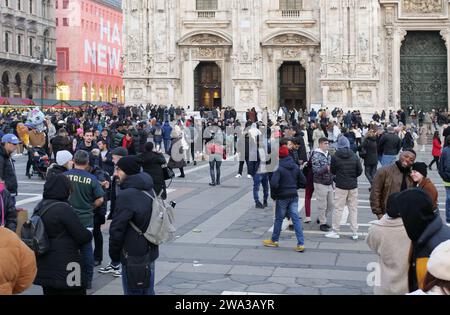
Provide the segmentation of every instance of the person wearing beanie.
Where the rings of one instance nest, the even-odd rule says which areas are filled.
[[[336,188],[335,190],[334,209],[332,219],[332,231],[324,236],[326,237],[336,239],[340,238],[339,234],[341,221],[345,205],[348,207],[350,216],[350,225],[353,233],[352,238],[354,240],[358,240],[358,223],[357,219],[358,215],[358,178],[363,172],[362,166],[359,158],[350,148],[350,141],[344,136],[340,136],[338,140],[337,147],[338,149],[336,153],[331,159],[331,172],[335,177]]]
[[[134,156],[121,158],[117,166],[116,174],[119,179],[120,187],[120,191],[117,197],[116,212],[113,218],[110,226],[109,255],[113,262],[120,262],[122,265],[122,279],[127,280],[122,282],[123,290],[125,295],[154,295],[155,261],[159,255],[159,251],[158,246],[148,242],[142,233],[146,231],[151,219],[153,208],[152,198],[148,195],[154,196],[154,185],[151,176],[145,172],[141,172],[141,158]],[[147,273],[148,279],[142,278],[136,279],[135,276],[133,281],[140,281],[149,283],[148,287],[138,290],[129,287],[128,261],[127,257],[134,257],[146,263],[149,273]],[[130,223],[134,223],[133,227]]]
[[[431,254],[427,264],[427,273],[425,277],[423,290],[420,289],[408,295],[450,295],[450,241],[445,241],[435,248]]]
[[[411,177],[415,183],[417,187],[422,189],[427,192],[427,193],[433,202],[433,208],[438,210],[438,192],[435,186],[432,182],[427,176],[427,167],[426,163],[417,162],[412,165]]]
[[[419,289],[423,289],[426,272],[427,263],[432,251],[441,243],[450,239],[450,228],[444,224],[438,212],[434,209],[432,200],[426,192],[419,188],[411,188],[400,193],[397,197],[397,204],[408,236],[412,242],[412,249],[409,259],[410,263],[409,270],[409,292],[413,292]]]
[[[414,182],[410,176],[411,168],[415,161],[416,155],[410,151],[405,151],[400,154],[399,160],[394,163],[395,164],[385,166],[378,170],[373,181],[370,196],[370,204],[373,214],[375,215],[380,219],[386,212],[386,205],[388,197],[392,194],[398,192],[414,187]]]
[[[48,178],[56,175],[61,174],[73,168],[73,156],[70,152],[66,150],[61,150],[63,151],[58,151],[56,155],[56,163],[54,163],[47,169],[47,173],[46,177]]]
[[[314,150],[311,157],[313,176],[314,188],[314,192],[316,196],[319,215],[317,222],[320,226],[320,230],[324,232],[330,232],[331,226],[327,224],[327,217],[329,213],[331,213],[334,208],[333,176],[331,172],[331,157],[328,151],[329,147],[329,142],[327,138],[321,138],[319,141],[319,148]]]
[[[374,295],[403,295],[409,292],[408,285],[408,273],[409,267],[408,256],[411,245],[411,241],[408,236],[401,218],[397,201],[397,195],[400,193],[395,193],[388,198],[387,205],[387,213],[379,220],[373,222],[369,229],[366,241],[370,249],[376,253],[379,257],[380,271],[380,280],[379,285],[374,285]]]
[[[77,263],[82,266],[83,262],[81,251],[82,247],[90,243],[92,239],[92,235],[81,222],[79,217],[68,201],[71,194],[72,184],[68,178],[62,174],[58,174],[48,178],[44,186],[43,199],[34,209],[34,213],[40,213],[46,209],[48,210],[41,218],[50,241],[50,248],[47,254],[42,256],[37,256],[37,274],[33,284],[43,287],[43,295],[86,295],[86,289],[89,281],[83,273],[81,283],[74,286],[68,284],[67,279],[71,277],[72,270],[66,267],[71,263]]]
[[[305,251],[304,242],[304,238],[302,224],[298,214],[298,189],[306,187],[306,179],[299,167],[294,161],[290,155],[287,146],[284,145],[279,148],[279,163],[278,168],[272,175],[270,181],[271,195],[275,202],[275,218],[272,238],[269,240],[264,240],[263,245],[267,247],[279,247],[278,243],[284,218],[285,218],[288,214],[292,221],[297,240],[297,245],[294,251],[301,252]]]

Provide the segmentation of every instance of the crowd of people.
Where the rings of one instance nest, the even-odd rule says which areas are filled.
[[[439,112],[425,113],[411,109],[373,115],[369,124],[360,112],[326,108],[309,112],[281,107],[278,112],[253,108],[242,114],[231,108],[215,109],[211,111],[201,108],[198,114],[180,107],[149,105],[105,109],[92,107],[82,112],[57,110],[3,113],[0,123],[2,142],[0,149],[0,193],[3,211],[0,244],[8,244],[8,250],[24,252],[11,257],[29,257],[23,261],[10,262],[0,269],[0,293],[16,293],[22,291],[32,282],[42,287],[44,294],[84,294],[92,288],[94,267],[102,266],[98,272],[122,278],[124,295],[154,295],[155,260],[159,257],[158,245],[149,242],[140,231],[145,231],[151,222],[153,204],[147,195],[167,199],[167,182],[175,176],[174,170],[179,169],[179,178],[186,178],[185,167],[205,161],[209,163],[212,188],[221,186],[221,168],[224,161],[238,161],[237,178],[242,178],[245,164],[247,168],[247,178],[252,180],[254,205],[258,209],[269,208],[269,199],[274,200],[274,225],[272,238],[262,242],[265,247],[278,247],[283,221],[288,219],[298,241],[294,251],[305,252],[304,224],[312,224],[311,200],[314,196],[317,201],[317,225],[327,238],[338,239],[342,238],[341,221],[344,209],[348,208],[352,239],[358,241],[358,179],[364,173],[370,184],[370,206],[377,220],[369,230],[368,245],[380,256],[381,282],[375,292],[381,294],[404,294],[413,292],[450,294],[449,256],[450,224],[450,127]],[[51,245],[48,254],[36,255],[13,233],[17,230],[15,198],[19,190],[14,161],[15,153],[28,155],[28,160],[25,176],[32,177],[37,173],[45,182],[42,199],[32,212],[41,218]],[[440,219],[437,188],[427,175],[435,162],[447,191],[446,224]],[[104,265],[102,226],[110,219],[108,263]],[[417,151],[424,151],[431,134],[433,149],[428,162],[418,161]],[[81,266],[80,281],[67,282],[72,262]],[[299,189],[305,189],[305,203],[299,204]],[[147,285],[139,287],[135,283],[136,277]],[[144,268],[135,267],[136,256]],[[13,279],[24,281],[17,284]]]

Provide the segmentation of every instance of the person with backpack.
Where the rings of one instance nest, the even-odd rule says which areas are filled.
[[[160,123],[158,121],[152,131],[153,138],[153,141],[155,145],[156,149],[156,151],[161,151],[161,144],[163,140],[163,131]]]
[[[1,254],[0,265],[0,295],[6,295],[19,294],[23,292],[32,285],[33,280],[35,277],[37,271],[35,253],[25,244],[20,239],[16,233],[0,225],[0,249]]]
[[[44,186],[43,199],[34,210],[34,215],[38,215],[43,223],[44,229],[49,241],[49,247],[46,253],[37,257],[37,265],[38,269],[34,284],[42,287],[44,295],[86,295],[86,291],[88,280],[81,271],[81,267],[83,263],[81,252],[81,248],[92,241],[92,234],[83,225],[68,200],[71,193],[71,182],[66,176],[60,174],[48,178]],[[71,279],[74,281],[67,281]]]
[[[5,183],[0,177],[0,225],[9,229],[14,232],[16,232],[17,226],[17,213],[15,205],[15,201],[7,189],[6,188]]]
[[[146,173],[141,171],[142,160],[135,156],[122,157],[117,164],[116,176],[119,178],[120,187],[120,191],[117,197],[116,213],[112,220],[110,228],[109,255],[113,261],[120,261],[122,265],[122,282],[123,290],[125,295],[155,295],[154,287],[155,271],[155,261],[159,255],[159,250],[158,246],[149,242],[145,237],[142,232],[147,230],[152,216],[153,206],[152,200],[147,194],[154,195],[153,189],[154,187],[152,178]],[[140,234],[131,226],[132,222],[141,232]]]

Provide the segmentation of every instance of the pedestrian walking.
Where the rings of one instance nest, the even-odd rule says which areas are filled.
[[[165,200],[167,197],[166,185],[164,177],[163,167],[166,163],[166,159],[161,153],[154,151],[154,145],[152,142],[148,142],[145,146],[145,151],[139,156],[142,161],[143,171],[150,175],[153,181],[155,191],[157,195],[161,195],[161,199]]]
[[[79,270],[83,264],[83,260],[80,251],[82,247],[91,242],[92,238],[91,232],[85,228],[72,207],[68,202],[69,197],[71,193],[72,185],[68,178],[62,174],[58,174],[48,178],[44,186],[43,199],[34,209],[34,213],[42,213],[46,210],[45,214],[40,215],[47,235],[49,240],[50,247],[46,255],[38,256],[37,261],[38,271],[34,284],[43,287],[43,295],[86,295],[86,288],[88,280],[84,273],[78,274],[74,274],[74,270]],[[73,275],[73,283],[67,281]]]
[[[275,201],[275,218],[272,239],[263,241],[263,245],[267,247],[279,247],[278,243],[281,231],[283,221],[287,214],[291,218],[294,228],[297,240],[297,246],[295,247],[295,251],[300,252],[304,252],[304,238],[302,224],[298,212],[298,189],[305,187],[306,183],[306,179],[298,166],[289,155],[289,149],[285,146],[281,146],[279,150],[279,165],[277,170],[272,175],[270,182],[272,197]]]
[[[408,257],[411,246],[411,241],[408,236],[399,212],[399,207],[396,203],[396,196],[400,193],[393,193],[388,199],[386,208],[388,212],[380,219],[373,222],[369,229],[366,241],[370,249],[376,253],[379,257],[380,271],[379,285],[374,285],[374,295],[403,295],[409,292],[408,280],[409,264]]]
[[[122,286],[125,295],[155,295],[154,287],[155,271],[155,261],[159,255],[158,246],[148,242],[142,233],[138,233],[130,224],[131,221],[141,232],[146,231],[151,219],[153,206],[152,199],[146,194],[153,194],[154,188],[152,178],[146,173],[141,171],[141,161],[139,157],[129,156],[118,160],[116,175],[119,179],[120,187],[120,192],[117,197],[117,212],[111,223],[110,229],[109,252],[110,256],[113,261],[120,261],[122,265]]]
[[[72,169],[73,167],[73,156],[70,152],[66,150],[61,150],[63,151],[58,151],[56,155],[56,163],[54,163],[47,169],[47,173],[46,178],[60,174],[62,174],[67,171]]]
[[[86,228],[92,233],[94,228],[94,210],[102,205],[104,201],[104,192],[99,182],[93,175],[88,172],[89,166],[89,153],[83,150],[78,150],[74,156],[74,169],[68,171],[64,173],[69,179],[72,184],[73,191],[70,195],[69,204],[74,208],[75,212],[83,225]],[[92,243],[90,242],[82,246],[81,251],[83,260],[82,271],[87,278],[86,289],[92,289],[92,284],[94,264],[94,259]]]
[[[420,152],[425,152],[426,147],[425,147],[428,142],[428,129],[426,125],[424,124],[423,123],[419,129],[419,132],[418,145],[421,146]]]
[[[389,165],[394,163],[402,147],[402,142],[398,136],[395,132],[395,128],[390,125],[387,129],[387,133],[383,134],[379,142],[379,146],[378,151],[382,154],[381,165],[384,166]]]
[[[16,232],[17,226],[17,212],[15,204],[15,200],[7,189],[4,181],[0,179],[0,208],[1,206],[0,215],[0,226],[5,227],[9,229],[14,232]]]
[[[16,175],[14,163],[12,159],[12,154],[16,151],[17,147],[21,142],[15,135],[11,134],[7,134],[2,137],[2,143],[0,147],[0,178],[5,182],[6,188],[12,195],[14,200],[17,195],[18,191],[18,183]]]
[[[31,286],[37,271],[35,253],[18,237],[16,233],[4,227],[0,226],[0,247],[1,251],[0,268],[0,295],[6,295],[19,294],[23,292]]]
[[[223,136],[220,134],[211,133],[211,138],[207,140],[206,146],[206,150],[209,157],[210,174],[211,180],[210,186],[217,186],[221,184],[221,167],[224,156],[225,158],[225,153],[223,143]]]
[[[320,230],[324,232],[330,232],[331,226],[327,224],[327,215],[332,212],[334,208],[333,180],[333,176],[331,173],[331,156],[328,151],[329,149],[329,142],[327,138],[321,138],[319,141],[319,147],[313,151],[312,159],[312,163],[314,186],[314,190],[318,203],[317,207],[319,212],[319,217],[316,223],[320,224]]]
[[[171,136],[172,132],[172,128],[167,120],[165,122],[162,128],[162,136],[164,143],[165,153],[170,155],[170,150],[172,146],[172,142],[171,144],[172,139]]]
[[[439,131],[435,131],[433,138],[433,143],[432,152],[433,160],[428,166],[430,170],[432,170],[432,166],[435,162],[437,166],[437,169],[439,169],[439,161],[442,154],[442,144],[440,135]]]
[[[371,186],[372,186],[373,180],[377,171],[378,163],[378,154],[377,135],[376,130],[370,129],[367,133],[363,142],[359,153],[360,157],[364,160],[364,169],[365,175]],[[370,186],[369,191],[372,190]]]
[[[373,213],[380,219],[386,212],[386,207],[387,201],[390,195],[397,192],[403,191],[414,186],[413,180],[410,178],[411,168],[415,161],[416,157],[415,152],[405,151],[400,154],[400,159],[393,164],[385,166],[378,170],[373,181],[370,197],[370,205]]]
[[[332,231],[324,236],[328,238],[339,239],[341,235],[339,235],[342,216],[345,206],[348,206],[350,217],[350,226],[353,234],[352,237],[353,240],[358,240],[358,204],[358,178],[362,173],[362,167],[358,157],[350,148],[350,142],[346,137],[341,136],[338,141],[336,154],[332,157],[330,170],[335,177],[336,188],[335,191],[334,210],[332,218]]]
[[[450,224],[450,136],[448,136],[445,141],[445,146],[442,152],[442,154],[439,163],[439,174],[443,180],[446,192],[446,220],[447,224]]]

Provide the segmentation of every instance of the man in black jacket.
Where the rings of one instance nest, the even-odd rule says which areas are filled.
[[[5,183],[6,187],[12,196],[16,196],[18,191],[18,184],[14,164],[11,156],[17,150],[17,145],[21,143],[19,139],[15,135],[11,134],[7,134],[2,137],[2,144],[0,147],[0,177]]]
[[[350,223],[353,234],[353,240],[358,240],[358,225],[357,218],[358,196],[358,178],[363,172],[362,166],[359,159],[356,155],[350,148],[350,142],[345,136],[341,136],[338,140],[337,148],[338,150],[331,160],[331,172],[335,177],[336,188],[335,193],[335,207],[333,215],[332,231],[324,236],[324,237],[339,239],[340,224],[345,205],[348,206],[350,217]]]
[[[119,179],[121,190],[117,197],[117,213],[114,217],[110,227],[109,253],[112,260],[116,261],[120,260],[122,264],[122,280],[124,295],[154,295],[155,260],[158,258],[159,254],[158,246],[151,243],[140,233],[137,232],[129,223],[133,222],[141,232],[145,232],[149,225],[152,213],[153,206],[152,199],[145,193],[153,194],[153,182],[151,177],[147,173],[141,172],[141,160],[135,156],[129,156],[121,159],[118,163],[116,172]],[[128,259],[140,257],[146,262],[149,272],[149,279],[133,279],[136,281],[145,281],[149,280],[149,287],[138,290],[131,289],[129,281],[134,278],[129,269],[128,271]]]
[[[295,251],[300,252],[305,252],[303,231],[301,221],[298,215],[298,189],[306,187],[306,178],[295,163],[289,153],[287,146],[281,146],[279,150],[279,157],[280,157],[278,169],[274,172],[270,181],[271,191],[272,198],[276,201],[276,212],[272,239],[263,241],[263,245],[267,247],[279,247],[278,241],[280,236],[283,221],[287,213],[292,221],[297,239],[297,246],[295,247]]]
[[[392,164],[396,161],[398,153],[400,152],[402,142],[400,138],[395,133],[394,127],[390,126],[387,129],[387,133],[382,136],[380,140],[378,150],[379,154],[382,154],[381,164],[384,166]]]

